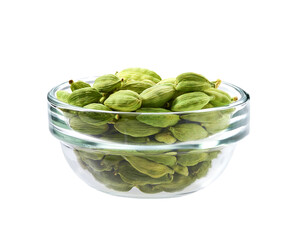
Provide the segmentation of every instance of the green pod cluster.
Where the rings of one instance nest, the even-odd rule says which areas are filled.
[[[179,192],[193,185],[196,180],[204,177],[208,174],[214,160],[218,158],[220,151],[207,149],[200,150],[190,149],[180,149],[182,144],[189,141],[197,141],[229,128],[230,120],[235,108],[216,108],[228,105],[237,100],[222,90],[218,89],[221,81],[210,81],[201,75],[190,72],[181,74],[176,77],[162,79],[156,72],[142,68],[128,68],[114,74],[107,74],[99,77],[91,84],[82,81],[70,82],[71,92],[61,90],[56,93],[57,100],[78,107],[73,109],[61,109],[72,130],[88,135],[104,146],[96,150],[76,149],[75,154],[81,167],[92,174],[96,181],[116,191],[129,191],[134,187],[145,194],[153,194],[161,192]],[[112,149],[112,145],[118,145],[123,145],[119,148]],[[111,149],[106,147],[111,145]]]
[[[97,181],[103,184],[107,187],[117,191],[128,191],[134,187],[138,188],[142,193],[153,194],[161,192],[174,192],[181,191],[195,182],[196,180],[206,176],[211,166],[211,161],[219,155],[219,150],[210,151],[210,152],[201,151],[182,150],[174,155],[169,154],[173,152],[151,155],[143,153],[139,157],[132,150],[130,155],[120,155],[128,153],[120,150],[119,155],[111,154],[112,150],[105,153],[101,150],[97,150],[93,151],[89,150],[78,149],[75,152],[78,157],[79,164],[93,175]],[[189,161],[187,157],[193,158]],[[185,160],[184,162],[183,156],[185,156]]]

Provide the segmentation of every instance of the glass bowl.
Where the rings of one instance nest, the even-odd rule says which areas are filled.
[[[152,113],[105,111],[93,110],[70,105],[58,100],[55,93],[59,90],[64,90],[71,92],[69,83],[65,82],[52,89],[48,94],[48,112],[50,132],[60,141],[64,155],[70,166],[79,177],[92,187],[103,192],[119,196],[142,198],[162,198],[179,196],[197,191],[203,188],[215,180],[223,171],[231,158],[237,142],[245,137],[249,132],[249,95],[242,89],[229,83],[222,82],[219,88],[239,99],[227,106],[203,109],[195,111]],[[78,79],[92,85],[96,77]],[[105,123],[98,124],[103,118],[107,119]],[[173,124],[171,119],[177,119]],[[170,119],[167,123],[164,119]]]

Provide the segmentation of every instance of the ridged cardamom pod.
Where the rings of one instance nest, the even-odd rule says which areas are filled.
[[[149,80],[135,81],[137,80],[130,80],[130,81],[123,83],[120,89],[121,90],[130,90],[138,93],[138,94],[142,93],[145,89],[149,88],[155,85],[155,83],[153,81]]]
[[[124,161],[124,158],[120,156],[114,155],[107,155],[101,160],[100,165],[107,168],[111,168],[115,170],[119,168],[119,164]]]
[[[177,112],[183,111],[187,111],[200,110],[201,109],[210,101],[212,97],[209,96],[202,92],[193,92],[189,93],[186,93],[181,95],[174,99],[174,100],[172,103],[171,110]]]
[[[86,158],[94,160],[99,160],[103,159],[104,155],[104,154],[98,151],[82,150],[77,150],[77,155],[78,153],[80,157]]]
[[[112,92],[117,89],[120,88],[121,84],[121,79],[116,76],[112,74],[108,74],[101,76],[97,78],[93,84],[93,88],[97,89],[99,92],[104,93],[108,93]]]
[[[96,125],[100,125],[105,124],[113,120],[114,118],[114,114],[101,112],[104,111],[111,111],[111,109],[104,105],[99,103],[90,103],[92,104],[85,105],[84,108],[87,109],[95,110],[99,110],[99,112],[82,111],[78,113],[78,115],[82,121],[83,121],[90,124]]]
[[[184,73],[177,76],[176,81],[176,90],[179,91],[187,92],[196,91],[202,91],[205,89],[210,88],[215,86],[215,84],[211,83],[211,82],[201,75],[195,73],[189,72],[185,73]]]
[[[146,107],[161,108],[167,102],[172,98],[175,92],[175,88],[171,85],[156,85],[154,86],[149,88],[143,91],[140,95],[142,98],[142,107]]]
[[[175,85],[176,81],[176,78],[166,78],[168,79],[164,79],[157,83],[156,85]]]
[[[207,160],[209,161],[205,161],[201,162],[194,166],[190,167],[189,168],[190,173],[198,179],[203,177],[207,175],[208,172],[210,167],[211,167],[211,160]]]
[[[177,158],[175,156],[164,154],[159,154],[157,155],[145,155],[144,158],[151,161],[163,164],[167,166],[174,166],[176,164]]]
[[[214,107],[218,107],[228,105],[231,103],[232,103],[232,99],[230,95],[227,93],[219,89],[213,88],[208,89],[204,90],[204,93],[210,96],[211,96],[211,98],[210,102]]]
[[[90,170],[94,172],[94,171],[98,172],[105,171],[111,171],[112,169],[112,167],[111,166],[107,166],[101,165],[100,161],[90,160],[92,159],[86,158],[81,158],[82,161],[87,165]]]
[[[208,133],[204,128],[197,124],[191,123],[184,123],[180,124],[175,125],[177,126],[171,127],[169,129],[172,133],[174,137],[180,141],[184,142],[185,141],[190,141],[202,139],[208,136]]]
[[[223,114],[219,110],[215,111],[217,110],[214,111],[202,112],[191,113],[183,115],[180,116],[181,119],[187,120],[192,122],[207,123],[211,123],[219,121],[222,117]]]
[[[174,172],[175,171],[165,165],[154,162],[141,157],[131,156],[124,156],[125,160],[129,162],[132,166],[133,167],[140,172],[149,176],[153,178],[159,178],[164,176],[167,174],[173,174]]]
[[[74,117],[70,119],[69,123],[71,128],[78,132],[85,133],[83,134],[95,135],[99,135],[105,133],[109,128],[108,124],[105,124],[97,126],[89,124],[84,122],[78,117]]]
[[[146,185],[136,186],[141,192],[149,194],[155,194],[163,191],[161,190],[163,189],[155,189],[155,185],[148,184]]]
[[[104,136],[99,139],[105,140],[111,142],[116,142],[130,144],[143,144],[150,140],[149,139],[148,137],[134,137],[127,135],[122,134],[118,132],[113,134],[107,134],[106,132],[105,136]],[[115,128],[114,129],[117,131]]]
[[[56,95],[57,99],[65,103],[68,103],[68,99],[71,93],[68,92],[63,90],[58,90],[60,91],[57,91]]]
[[[141,106],[142,100],[140,96],[136,92],[129,90],[120,90],[112,94],[104,101],[104,105],[105,105],[114,110],[121,111],[129,112],[134,111],[140,108]]]
[[[203,122],[201,124],[209,133],[214,134],[221,131],[227,129],[230,124],[230,114],[222,114],[221,117],[219,117],[217,121]]]
[[[179,164],[174,164],[176,165],[172,166],[172,169],[177,173],[184,176],[188,176],[189,175],[189,171],[187,167],[185,166],[183,166]]]
[[[77,106],[82,107],[91,103],[97,103],[100,99],[102,96],[95,88],[89,87],[84,88],[78,89],[72,92],[68,98],[68,102],[69,104]]]
[[[110,188],[114,190],[123,192],[130,191],[133,187],[133,185],[128,183],[124,182],[123,181],[119,175],[115,175],[113,171],[108,171],[98,172],[94,171],[96,172],[91,172],[96,180],[103,184],[108,188]]]
[[[156,127],[160,127],[164,128],[169,126],[173,126],[178,123],[178,122],[180,119],[178,115],[174,114],[160,114],[162,115],[154,114],[141,114],[136,117],[137,120],[146,124]],[[144,113],[163,113],[170,112],[169,110],[162,108],[141,108],[137,110],[137,112]]]
[[[114,125],[115,129],[117,129],[120,133],[128,135],[134,137],[145,137],[156,134],[157,133],[161,131],[161,128],[148,125],[133,119],[125,119],[125,118],[117,121]]]
[[[192,166],[196,165],[201,162],[208,160],[208,153],[202,151],[194,150],[193,150],[188,153],[183,154],[179,154],[177,158],[177,162],[183,166]]]
[[[121,79],[123,78],[125,82],[132,80],[140,80],[138,81],[145,80],[150,80],[154,82],[154,83],[158,83],[161,79],[161,78],[158,74],[153,71],[147,69],[141,68],[127,68],[117,73],[116,75]]]
[[[177,140],[176,138],[172,136],[171,132],[167,131],[163,132],[162,132],[155,135],[154,137],[158,142],[162,142],[168,144],[172,144],[176,142]]]
[[[180,191],[192,184],[196,179],[195,177],[191,176],[184,176],[177,173],[175,173],[173,177],[173,181],[171,183],[161,184],[160,184],[153,186],[153,190],[156,191],[174,192]]]
[[[127,162],[122,162],[119,166],[118,173],[123,181],[131,184],[139,186],[139,185],[154,184],[168,183],[172,181],[173,177],[173,175],[167,174],[161,177],[157,178],[153,178],[148,175],[142,173],[137,170],[133,167]]]
[[[72,80],[70,80],[69,83],[70,84],[70,88],[72,92],[78,89],[79,89],[87,87],[91,87],[90,84],[86,83],[87,82],[79,81],[75,82]]]

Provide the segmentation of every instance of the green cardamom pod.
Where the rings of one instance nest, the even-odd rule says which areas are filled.
[[[206,122],[202,122],[201,124],[209,133],[214,134],[223,130],[227,129],[229,127],[230,123],[230,114],[222,114],[218,119],[217,121]]]
[[[205,177],[207,174],[211,166],[211,160],[209,161],[205,161],[198,163],[198,164],[191,167],[189,167],[189,171],[192,177],[193,176],[194,176],[199,179],[200,178]]]
[[[218,156],[221,152],[222,151],[217,150],[216,151],[212,151],[208,153],[207,161],[209,161],[217,158]]]
[[[174,166],[176,164],[177,158],[175,156],[163,154],[153,155],[148,155],[146,154],[142,157],[144,158],[151,161],[166,165],[167,166]]]
[[[149,176],[153,178],[158,178],[162,177],[167,174],[173,174],[174,172],[172,169],[165,165],[154,162],[141,157],[133,156],[124,156],[125,160],[129,162],[134,168],[140,172]]]
[[[142,100],[140,96],[140,95],[133,91],[129,90],[120,90],[112,94],[105,100],[104,105],[105,105],[114,110],[120,111],[129,112],[135,111],[141,107]]]
[[[98,151],[82,150],[78,149],[77,151],[77,155],[78,154],[80,158],[85,158],[93,160],[102,160],[104,156],[104,154]]]
[[[71,128],[78,132],[91,135],[99,135],[105,133],[109,128],[108,124],[98,125],[100,126],[92,125],[82,121],[79,117],[72,117],[69,122]]]
[[[119,166],[119,168],[117,172],[120,176],[123,181],[130,184],[137,185],[135,186],[150,184],[155,184],[168,183],[172,181],[173,179],[173,175],[167,174],[161,177],[157,178],[153,178],[147,175],[140,172],[134,168],[127,162],[122,162]]]
[[[176,78],[166,78],[168,79],[164,79],[157,83],[156,85],[173,85],[174,86],[176,82]]]
[[[116,76],[112,74],[108,74],[101,76],[97,78],[93,84],[93,88],[97,89],[99,92],[104,93],[108,93],[112,92],[117,89],[120,88],[121,84],[121,79]]]
[[[123,118],[125,119],[119,119],[114,125],[115,129],[117,129],[120,133],[134,137],[145,137],[156,134],[157,133],[161,131],[161,128],[148,125],[138,121],[139,120],[127,119]]]
[[[214,87],[215,87],[215,84],[214,84],[201,75],[195,73],[189,72],[188,73],[184,73],[177,76],[176,79],[176,90],[179,91],[187,92],[198,91],[202,91],[209,88]]]
[[[147,137],[134,137],[116,132],[118,133],[111,134],[107,134],[107,133],[102,137],[100,137],[100,139],[105,140],[111,142],[123,143],[130,144],[139,144],[143,143],[144,144],[149,141],[149,138]],[[114,129],[117,131],[115,128]]]
[[[100,161],[97,161],[85,158],[81,158],[82,161],[87,165],[89,170],[91,171],[89,172],[93,172],[97,171],[95,172],[107,171],[111,171],[112,169],[112,167],[107,165],[108,166],[101,165]]]
[[[178,115],[174,114],[149,114],[141,114],[136,117],[137,120],[146,124],[156,127],[161,127],[163,128],[176,125],[180,119]],[[163,108],[141,108],[136,111],[136,112],[145,113],[161,113],[172,112],[168,110]]]
[[[149,150],[151,149],[147,150],[146,149],[144,150],[136,150],[139,152],[146,154],[152,155],[157,154],[155,155],[162,154],[166,154],[175,155],[178,153],[176,152],[171,152],[171,150],[167,149],[157,149],[155,148],[153,147],[158,145],[158,146],[165,145],[165,143],[156,141],[157,140],[149,139],[151,140],[146,143],[146,146],[154,146],[151,148],[154,148],[154,150]]]
[[[146,184],[148,185],[141,185],[136,187],[140,190],[140,191],[144,193],[153,194],[158,193],[163,191],[161,189],[157,189],[157,187],[155,190],[155,186],[150,184]]]
[[[181,117],[179,118],[186,120],[194,122],[205,123],[213,123],[217,122],[223,117],[221,111],[215,110],[216,111],[201,112],[191,113],[179,116]]]
[[[124,182],[123,181],[119,175],[116,175],[112,172],[106,171],[102,171],[104,172],[94,172],[92,173],[95,179],[106,186],[107,187],[117,191],[121,191],[125,192],[130,191],[133,187],[133,185],[128,183]]]
[[[155,85],[155,83],[153,81],[149,80],[135,81],[137,80],[130,80],[130,81],[123,83],[120,89],[121,90],[130,90],[135,92],[139,94],[143,92],[146,89],[151,87]]]
[[[81,120],[87,123],[95,125],[100,125],[105,124],[113,120],[114,118],[114,114],[101,112],[104,111],[111,111],[111,109],[104,105],[99,103],[90,103],[92,104],[85,105],[84,108],[87,109],[95,110],[99,110],[99,112],[81,111],[78,114]]]
[[[72,80],[70,80],[69,83],[70,84],[70,88],[72,92],[78,89],[79,89],[87,87],[91,87],[90,84],[86,83],[87,82],[79,81],[75,82]]]
[[[191,123],[185,123],[181,124],[177,124],[176,126],[172,127],[169,128],[169,129],[172,133],[174,137],[180,141],[184,142],[185,141],[192,141],[202,139],[208,136],[208,133],[204,128],[197,124]]]
[[[191,176],[185,176],[175,173],[173,177],[173,179],[171,183],[158,184],[153,187],[155,191],[159,191],[161,190],[167,192],[175,192],[180,191],[184,189],[193,183],[196,179],[195,177]]]
[[[166,102],[168,102],[173,96],[175,92],[175,90],[174,86],[170,85],[156,85],[154,86],[149,88],[143,91],[140,95],[142,98],[142,107],[147,107],[160,108],[164,106]]]
[[[102,96],[95,88],[89,87],[85,87],[87,88],[83,88],[75,90],[70,94],[68,98],[68,102],[69,104],[77,106],[82,107],[91,103],[97,103],[100,99]]]
[[[161,78],[158,74],[153,71],[147,69],[141,68],[127,68],[117,73],[116,75],[121,79],[123,78],[125,82],[127,82],[131,80],[141,81],[144,80],[150,80],[154,82],[154,83],[158,83],[161,79]]]
[[[181,95],[174,99],[174,100],[172,103],[171,110],[175,112],[186,111],[190,111],[199,110],[203,108],[206,104],[208,104],[211,99],[212,98],[202,92],[192,92],[190,93],[186,93]]]
[[[162,132],[155,135],[154,137],[158,142],[162,142],[168,144],[172,144],[176,142],[177,140],[176,138],[172,136],[171,132],[167,131],[163,132]]]
[[[68,103],[68,99],[71,93],[68,92],[63,90],[58,90],[60,91],[57,91],[56,95],[57,99],[65,103]]]
[[[208,153],[201,151],[193,150],[189,152],[184,154],[178,154],[177,161],[177,163],[181,164],[183,166],[192,166],[196,165],[201,162],[208,160]]]
[[[205,90],[204,89],[204,93],[210,96],[211,98],[210,102],[214,107],[218,107],[228,105],[231,103],[232,103],[232,99],[229,94],[219,89],[214,88],[210,88]]]
[[[114,155],[107,155],[101,160],[100,165],[106,168],[112,168],[110,169],[118,170],[120,162],[124,160],[124,158],[120,156]]]
[[[176,164],[172,166],[172,169],[177,173],[184,176],[188,176],[189,175],[189,171],[187,167],[185,166],[183,166],[179,164]]]

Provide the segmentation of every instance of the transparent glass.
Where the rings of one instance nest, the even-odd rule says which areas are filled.
[[[55,93],[61,89],[70,92],[70,85],[66,82],[52,89],[48,94],[48,112],[50,132],[61,142],[62,149],[65,157],[71,167],[79,177],[92,187],[103,192],[119,196],[143,198],[158,198],[179,196],[197,191],[211,183],[222,173],[232,156],[236,143],[245,137],[249,132],[249,95],[239,87],[223,82],[218,88],[239,99],[228,106],[181,112],[167,112],[155,113],[107,111],[94,110],[70,105],[58,100]],[[79,79],[92,85],[96,77]]]

